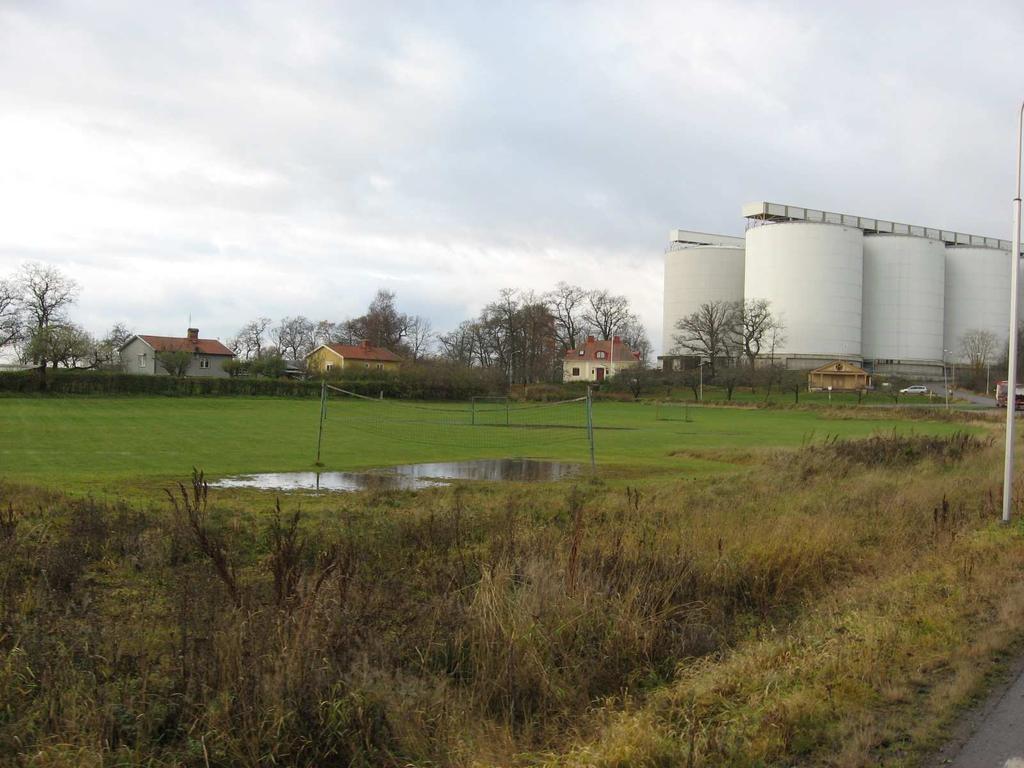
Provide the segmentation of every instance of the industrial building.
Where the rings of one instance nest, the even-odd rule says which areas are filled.
[[[718,301],[769,300],[772,313],[784,323],[784,339],[771,353],[775,362],[789,368],[812,369],[837,359],[855,362],[871,372],[941,378],[944,364],[965,362],[960,340],[968,330],[990,330],[998,341],[995,357],[1004,357],[1009,325],[1010,241],[890,221],[766,202],[743,205],[746,230],[744,238],[673,229],[665,252],[663,350],[669,361],[676,350],[677,321],[697,311],[702,304]]]

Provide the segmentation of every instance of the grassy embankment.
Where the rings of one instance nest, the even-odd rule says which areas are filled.
[[[161,483],[173,467],[189,462],[190,443],[152,458],[141,434],[126,468],[105,451],[74,448],[69,488],[87,490],[97,472],[112,490],[132,470],[145,481],[128,489],[134,505],[104,502],[24,485],[26,480],[55,478],[24,457],[70,440],[68,420],[26,410],[41,426],[29,449],[2,455],[23,462],[0,489],[0,757],[26,765],[261,765],[454,765],[868,765],[909,763],[934,741],[943,722],[978,685],[994,654],[1015,643],[1024,613],[1024,535],[997,525],[998,450],[952,432],[955,424],[906,423],[918,436],[770,451],[771,443],[799,446],[809,433],[862,436],[879,426],[856,415],[828,422],[803,412],[708,411],[690,423],[606,432],[627,470],[611,482],[504,487],[495,485],[283,499],[279,516],[268,493],[191,492],[157,504],[139,489]],[[280,461],[292,412],[256,402],[229,404],[171,401],[190,417],[164,437],[199,432],[206,457],[224,472],[259,470],[254,461]],[[669,472],[689,451],[717,451],[723,461],[743,456],[728,474]],[[253,414],[280,414],[275,450],[254,442]],[[103,417],[125,414],[117,400],[78,422],[104,446]],[[219,411],[244,434],[216,444],[205,417]],[[396,450],[368,443],[359,448],[373,464]],[[604,419],[640,420],[624,406],[609,406]],[[661,475],[633,485],[644,467]]]

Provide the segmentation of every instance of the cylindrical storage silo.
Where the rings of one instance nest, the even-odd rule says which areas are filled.
[[[865,236],[863,242],[863,297],[862,352],[864,359],[910,366],[917,364],[942,364],[946,249],[941,241],[915,236],[878,234]]]
[[[702,304],[720,301],[733,302],[742,301],[744,293],[744,248],[736,246],[714,245],[687,245],[675,242],[666,252],[664,258],[663,337],[662,347],[664,354],[671,354],[677,345],[673,337],[680,331],[675,327],[678,321],[696,312]]]
[[[784,323],[784,341],[774,354],[785,358],[789,367],[812,367],[837,359],[861,359],[863,251],[863,234],[860,229],[834,224],[803,222],[784,222],[751,228],[746,232],[745,291],[747,299],[767,299],[772,313]]]
[[[971,246],[946,246],[944,345],[948,361],[968,362],[962,346],[964,337],[969,331],[979,330],[992,332],[996,340],[996,347],[992,354],[992,361],[1005,357],[1009,328],[1010,270],[1010,254],[1004,250]]]

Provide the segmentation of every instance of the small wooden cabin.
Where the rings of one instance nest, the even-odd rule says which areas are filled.
[[[808,374],[808,390],[813,391],[825,391],[830,389],[837,392],[853,392],[865,390],[871,388],[871,377],[864,369],[851,362],[837,360],[828,364],[812,370]]]

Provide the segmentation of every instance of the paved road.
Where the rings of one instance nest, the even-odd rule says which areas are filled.
[[[955,389],[951,391],[951,396],[968,402],[972,404],[995,408],[996,406],[995,398],[990,396],[976,394],[969,391],[959,389]],[[945,388],[941,385],[931,387],[937,398],[945,398]]]
[[[974,730],[958,753],[953,744],[944,749],[938,764],[958,768],[1024,768],[1024,674],[1019,674],[1015,681],[1002,693],[968,718]]]

